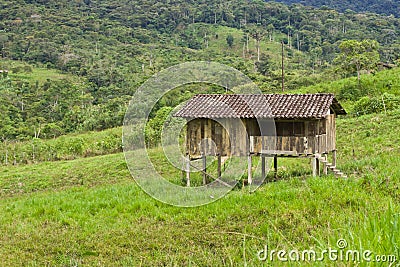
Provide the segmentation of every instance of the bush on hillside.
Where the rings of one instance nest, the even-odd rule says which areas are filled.
[[[366,114],[377,113],[390,110],[399,109],[400,107],[400,97],[392,94],[384,93],[382,96],[378,97],[373,97],[365,96],[361,98],[355,103],[354,107],[353,112],[358,116]]]

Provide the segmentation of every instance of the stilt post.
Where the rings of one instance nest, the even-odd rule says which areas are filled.
[[[337,161],[337,150],[333,150],[332,153],[332,164],[335,168],[336,167]]]
[[[221,172],[222,174],[221,169],[221,164],[222,166],[221,162],[222,164],[221,155],[219,154],[217,155],[218,161],[218,178],[221,178]]]
[[[318,172],[317,162],[318,160],[316,156],[314,155],[312,158],[312,171],[313,177],[316,177]]]
[[[207,183],[207,164],[206,155],[204,154],[202,155],[202,159],[203,167],[202,165],[203,177],[203,185],[206,185]]]
[[[316,159],[314,156],[311,161],[312,169],[312,173],[313,177],[316,177]]]
[[[186,159],[186,183],[187,187],[190,187],[190,156],[188,155]]]
[[[250,153],[248,156],[248,184],[251,185],[252,183],[252,157]]]
[[[262,180],[265,179],[266,175],[265,156],[263,155],[261,155],[261,178]]]
[[[326,175],[328,174],[328,165],[327,167],[328,155],[326,154],[324,154],[324,158],[325,162],[323,168],[323,174]]]

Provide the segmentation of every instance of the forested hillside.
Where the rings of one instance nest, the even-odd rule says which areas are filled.
[[[16,0],[0,2],[0,250],[1,266],[283,266],[363,266],[375,263],[379,266],[394,266],[400,262],[400,166],[400,23],[400,19],[392,16],[344,11],[349,8],[362,11],[360,1],[341,1],[338,10],[264,1],[235,0],[231,1],[191,0],[154,1],[149,0]],[[244,184],[249,170],[254,177],[263,175],[260,167],[246,169],[234,190],[214,203],[196,208],[179,208],[153,199],[133,181],[127,162],[132,161],[139,170],[151,160],[156,171],[169,182],[185,186],[185,165],[173,164],[160,142],[164,123],[175,106],[199,92],[226,93],[226,88],[202,84],[191,84],[174,89],[156,104],[145,127],[147,149],[134,158],[127,158],[121,141],[122,125],[127,103],[140,85],[161,70],[178,63],[200,60],[220,62],[242,71],[266,93],[281,92],[282,45],[285,74],[285,93],[334,93],[349,115],[337,117],[337,166],[349,178],[339,179],[331,174],[313,177],[309,158],[280,158],[276,172],[270,171],[264,184],[254,193]],[[365,8],[397,12],[397,2],[391,11],[386,1],[362,1]],[[231,175],[226,167],[253,158],[256,164],[262,160],[257,155],[223,161],[224,175]],[[218,177],[219,168],[215,157],[205,168],[211,177]],[[203,171],[191,174],[191,188],[203,184]],[[275,251],[286,252],[290,260],[283,261]],[[132,127],[130,138],[138,140],[135,135],[142,129]],[[304,259],[292,259],[294,252],[302,254]],[[272,251],[270,259],[259,258],[268,251]],[[335,258],[327,255],[328,250],[337,252]],[[144,172],[134,179],[151,177]],[[306,4],[317,4],[323,1],[302,1]],[[321,259],[311,257],[314,249]],[[356,254],[372,257],[359,259]],[[143,102],[136,110],[142,112]],[[154,92],[143,91],[151,97]],[[218,200],[211,193],[209,199]]]
[[[0,4],[0,44],[1,54],[0,70],[4,70],[0,79],[0,111],[1,116],[0,137],[4,140],[25,140],[33,137],[50,138],[77,131],[101,130],[121,125],[126,104],[138,86],[149,77],[160,70],[178,63],[196,60],[217,61],[235,67],[246,74],[266,92],[280,90],[281,42],[285,45],[284,60],[286,71],[286,89],[291,90],[304,86],[355,74],[354,70],[339,68],[335,59],[341,51],[340,44],[347,39],[377,41],[378,60],[390,65],[397,64],[400,53],[400,20],[394,17],[388,17],[372,14],[340,13],[325,8],[319,9],[299,5],[289,6],[272,2],[235,0],[224,4],[210,0],[161,2],[157,1],[117,1],[113,0],[97,1],[90,0],[80,1],[21,1],[5,1]],[[200,86],[191,86],[173,94],[156,108],[173,106],[192,95]],[[377,66],[372,66],[367,71],[372,71]]]
[[[392,0],[339,0],[334,1],[330,0],[277,0],[275,1],[290,4],[298,4],[320,7],[324,7],[322,6],[333,8],[339,11],[344,12],[347,10],[351,10],[357,12],[368,12],[381,14],[392,15],[399,17],[400,15],[400,4],[398,1]]]

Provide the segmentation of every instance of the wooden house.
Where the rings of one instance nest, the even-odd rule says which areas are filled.
[[[258,155],[265,157],[274,157],[275,171],[277,167],[277,157],[313,157],[313,165],[314,175],[320,172],[320,163],[324,163],[324,173],[330,168],[338,175],[343,175],[336,167],[336,128],[335,119],[337,115],[346,115],[345,111],[333,94],[244,94],[240,95],[234,94],[228,95],[205,94],[195,96],[184,105],[174,116],[187,119],[186,150],[189,160],[209,156],[249,156],[249,165],[251,165],[251,156]],[[327,160],[328,153],[333,153],[333,163],[329,164]],[[251,174],[249,170],[249,181],[251,184]]]

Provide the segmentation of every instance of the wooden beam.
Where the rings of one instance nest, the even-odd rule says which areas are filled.
[[[221,164],[222,166],[221,162],[222,164],[221,155],[222,154],[218,154],[217,156],[218,160],[218,178],[221,178],[221,173],[222,175],[221,169]]]
[[[335,168],[336,167],[337,161],[337,151],[335,150],[333,150],[332,155],[333,159],[332,160],[332,164]]]
[[[203,167],[202,165],[203,177],[203,185],[206,185],[207,183],[207,161],[206,156],[207,155],[203,154],[202,159]]]
[[[265,156],[263,155],[261,155],[261,178],[263,181],[266,177],[266,168],[265,164],[266,166],[265,162],[266,164],[265,160]]]
[[[278,164],[278,157],[276,156],[274,156],[274,175],[275,179],[277,178]]]
[[[251,185],[252,183],[252,156],[250,153],[248,156],[248,184]]]
[[[187,187],[190,187],[190,156],[188,155],[186,159],[186,183]]]
[[[315,176],[320,175],[320,162],[316,155],[312,158],[312,165],[313,173],[313,177],[317,177]]]
[[[316,177],[316,157],[313,157],[311,160],[312,169],[312,173],[313,177]]]
[[[283,155],[288,155],[295,156],[300,155],[297,152],[297,151],[280,150],[261,150],[261,154],[270,155],[274,155],[278,154]]]
[[[324,165],[323,170],[323,174],[326,175],[328,174],[328,167],[326,163],[327,163],[328,159],[328,155],[326,154],[324,154],[324,160],[327,162],[322,165]]]

